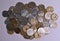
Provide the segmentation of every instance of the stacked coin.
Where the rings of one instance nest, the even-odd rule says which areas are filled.
[[[7,30],[8,35],[9,34],[13,34],[15,32],[17,34],[21,34],[24,38],[29,39],[34,39],[35,37],[35,39],[40,37],[44,35],[46,35],[50,33],[50,28],[56,28],[57,26],[57,22],[56,21],[58,18],[57,14],[53,12],[54,10],[55,9],[51,6],[47,6],[49,7],[45,8],[46,7],[42,4],[41,4],[38,6],[36,6],[35,2],[30,2],[27,4],[28,3],[24,4],[22,2],[18,2],[15,6],[11,6],[8,11],[4,10],[2,13],[3,18],[4,17],[8,17],[7,18],[5,21],[6,26]]]

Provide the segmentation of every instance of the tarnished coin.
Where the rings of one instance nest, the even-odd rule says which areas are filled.
[[[53,21],[54,20],[57,20],[58,18],[57,14],[53,13],[51,17]]]
[[[54,13],[50,12],[46,12],[45,17],[46,19],[50,20],[51,19],[51,15]]]
[[[30,27],[28,25],[24,25],[26,26],[23,26],[23,31],[26,32],[28,31],[26,30]]]
[[[11,35],[14,34],[14,31],[8,30],[7,29],[7,33]]]
[[[42,4],[41,3],[38,7],[40,11],[44,11],[45,10],[45,6]]]
[[[39,22],[36,26],[37,28],[42,27],[43,27],[43,23],[41,22]]]
[[[14,26],[11,24],[6,24],[6,26],[7,30],[12,31],[14,30]]]
[[[29,8],[33,8],[37,6],[36,5],[35,2],[29,2],[28,5]]]
[[[53,12],[54,10],[55,9],[51,6],[48,6],[47,9],[48,12]]]
[[[17,26],[18,24],[17,20],[18,22],[18,20],[14,18],[10,18],[12,19],[9,19],[10,22],[13,26]]]
[[[16,34],[19,34],[20,33],[20,29],[19,28],[15,28],[14,30]]]
[[[15,7],[14,6],[10,6],[9,10],[12,11],[13,14],[14,12]]]
[[[9,17],[8,11],[3,11],[2,14],[3,17]]]

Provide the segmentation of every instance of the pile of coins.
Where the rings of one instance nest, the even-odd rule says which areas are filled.
[[[11,6],[8,11],[4,10],[2,13],[2,16],[7,18],[5,21],[6,26],[7,30],[7,33],[10,34],[17,33],[15,34],[20,34],[26,39],[31,39],[38,38],[44,35],[46,35],[50,33],[50,28],[56,28],[57,26],[57,22],[56,21],[58,18],[57,14],[53,12],[54,10],[55,9],[51,6],[48,6],[47,8],[42,4],[41,3],[38,7],[34,2],[30,2],[26,4],[21,3],[23,2],[18,2],[15,6]]]

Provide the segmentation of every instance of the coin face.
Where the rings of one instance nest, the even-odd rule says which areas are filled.
[[[51,20],[57,20],[58,18],[57,14],[52,14],[51,18],[53,19]]]
[[[51,19],[51,15],[54,14],[52,12],[48,12],[45,14],[45,18],[49,20]]]
[[[24,25],[26,26],[23,26],[23,31],[26,32],[28,31],[26,30],[30,27],[28,25]]]
[[[30,29],[27,29],[27,34],[28,36],[32,36],[34,34],[34,30],[32,28],[28,28]]]
[[[48,12],[53,12],[54,10],[55,9],[51,6],[48,6],[47,9]]]

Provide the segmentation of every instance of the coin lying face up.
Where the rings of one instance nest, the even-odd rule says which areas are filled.
[[[3,22],[6,24],[7,33],[11,35],[15,33],[17,34],[21,34],[25,39],[31,39],[29,40],[36,38],[34,39],[40,38],[46,35],[50,34],[50,29],[52,28],[56,28],[57,26],[57,22],[56,22],[58,18],[58,15],[52,11],[54,11],[54,8],[51,6],[49,6],[45,8],[46,7],[42,4],[39,4],[39,6],[36,5],[35,2],[30,2],[25,4],[21,2],[19,2],[14,6],[10,6],[8,10],[9,11],[5,10],[2,12],[2,16],[6,18],[7,19]]]

